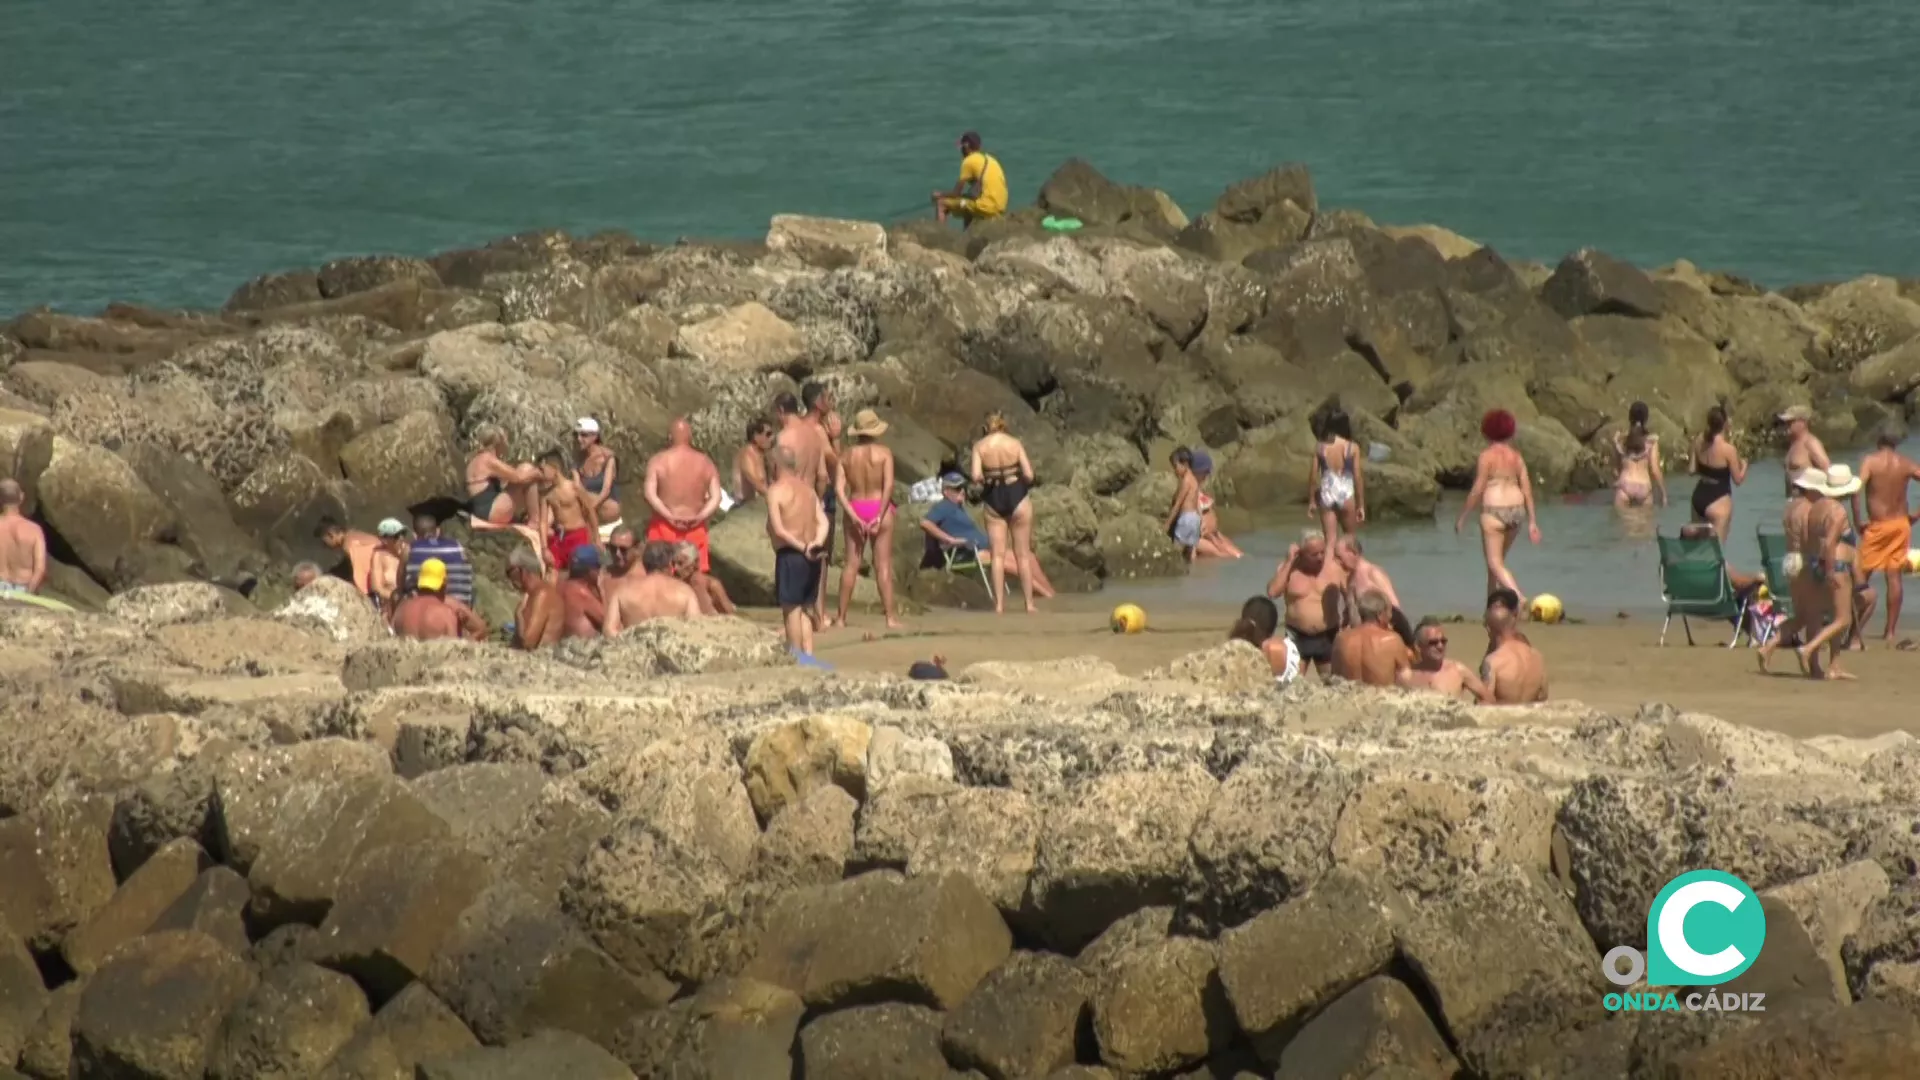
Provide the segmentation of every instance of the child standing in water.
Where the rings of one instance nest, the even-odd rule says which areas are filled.
[[[1170,458],[1176,481],[1176,488],[1165,524],[1166,533],[1181,547],[1184,559],[1190,564],[1201,541],[1202,521],[1200,510],[1200,485],[1192,469],[1192,453],[1186,446],[1175,448]]]
[[[1338,404],[1329,404],[1309,421],[1318,443],[1308,479],[1310,516],[1317,517],[1329,544],[1335,543],[1340,535],[1352,535],[1365,520],[1365,481],[1357,446],[1352,440],[1350,420]]]

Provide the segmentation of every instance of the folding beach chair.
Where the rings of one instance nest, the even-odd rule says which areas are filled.
[[[1662,596],[1668,604],[1659,644],[1664,645],[1671,620],[1675,615],[1681,616],[1689,645],[1694,645],[1689,617],[1733,621],[1736,630],[1727,647],[1736,647],[1746,627],[1746,599],[1737,594],[1729,577],[1723,551],[1716,537],[1691,538],[1658,536]]]
[[[925,550],[921,564],[922,569],[938,566],[948,573],[966,574],[977,573],[989,596],[993,595],[991,579],[985,566],[979,561],[977,550],[970,546],[944,547],[931,536],[927,536]]]

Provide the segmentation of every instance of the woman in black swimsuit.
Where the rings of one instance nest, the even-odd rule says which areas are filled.
[[[970,473],[973,481],[984,489],[983,498],[987,508],[986,522],[992,553],[991,573],[996,613],[1004,613],[1004,580],[1009,557],[1018,558],[1019,576],[1028,613],[1036,612],[1033,593],[1037,563],[1032,553],[1033,511],[1028,495],[1035,474],[1022,442],[1008,433],[1005,418],[996,412],[987,419],[986,434],[973,448]]]
[[[1695,444],[1691,463],[1692,471],[1698,478],[1690,503],[1693,520],[1710,524],[1723,546],[1728,538],[1733,510],[1733,487],[1743,483],[1746,475],[1746,464],[1725,434],[1728,418],[1724,407],[1714,406],[1707,415],[1708,432]]]
[[[575,427],[577,462],[574,478],[586,494],[596,517],[596,526],[610,533],[612,527],[621,523],[621,512],[617,489],[617,466],[614,454],[603,442],[600,424],[592,418],[580,418]]]

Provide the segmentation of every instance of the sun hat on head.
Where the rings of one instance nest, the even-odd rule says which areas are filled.
[[[447,575],[447,566],[441,559],[427,559],[420,566],[417,577],[418,588],[423,591],[439,591],[445,587]]]
[[[576,421],[574,429],[577,434],[599,434],[601,430],[600,424],[592,417],[582,417]]]
[[[885,433],[890,426],[871,408],[863,408],[855,414],[852,425],[849,430],[851,434],[857,437],[876,437]]]
[[[1798,488],[1825,493],[1827,477],[1825,471],[1809,468],[1798,471],[1793,478],[1793,485]]]
[[[1793,405],[1777,414],[1778,422],[1787,423],[1795,421],[1811,421],[1813,413],[1808,405]]]
[[[1834,464],[1821,475],[1824,485],[1822,489],[1826,495],[1836,497],[1850,495],[1860,490],[1863,482],[1854,475],[1850,467],[1844,464]]]
[[[406,532],[405,525],[396,518],[388,518],[381,521],[376,528],[377,535],[383,538],[396,538],[402,536]]]

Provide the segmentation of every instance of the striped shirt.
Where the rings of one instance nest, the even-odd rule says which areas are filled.
[[[473,569],[463,548],[457,541],[444,537],[413,539],[404,574],[404,590],[410,593],[416,591],[420,568],[427,559],[440,559],[447,568],[446,595],[472,607],[474,600]]]

